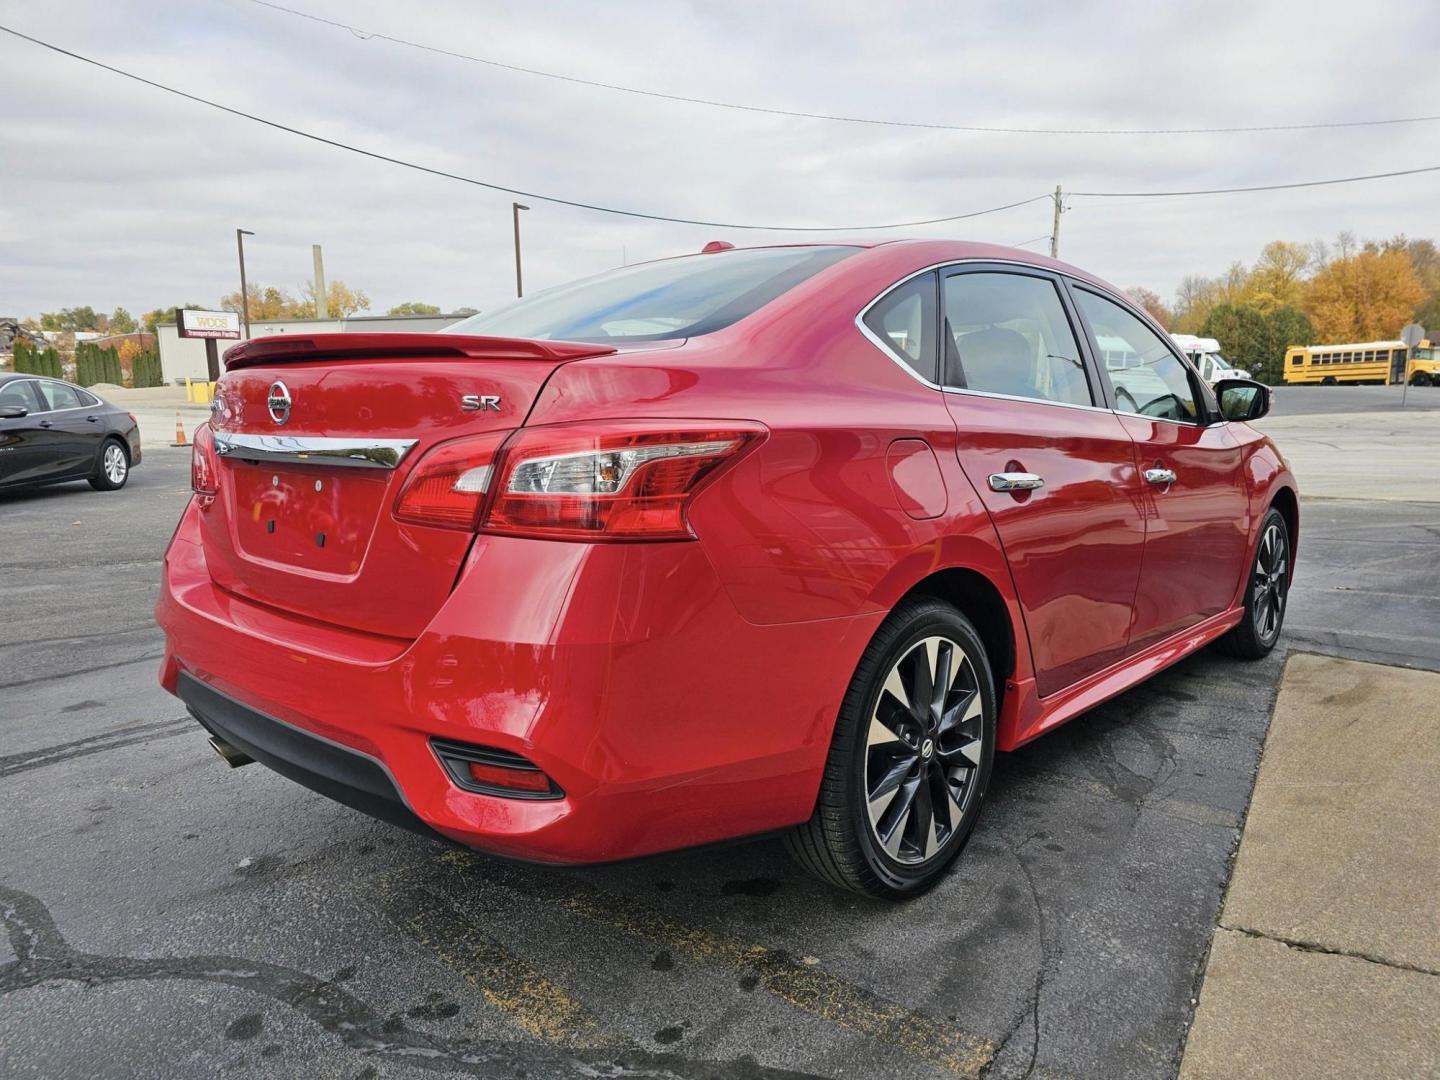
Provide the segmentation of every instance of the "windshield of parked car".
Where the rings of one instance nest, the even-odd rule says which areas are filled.
[[[680,339],[715,332],[750,314],[801,282],[860,249],[840,246],[814,246],[721,251],[624,267],[542,292],[491,312],[480,313],[444,330],[449,333],[522,338],[612,342]]]
[[[1233,366],[1218,353],[1210,353],[1209,355],[1215,367],[1220,370],[1233,370]]]

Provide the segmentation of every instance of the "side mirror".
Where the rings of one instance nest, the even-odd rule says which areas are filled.
[[[19,419],[28,415],[28,410],[23,406],[10,406],[0,406],[0,419]]]
[[[1216,383],[1214,390],[1219,403],[1221,414],[1227,421],[1253,421],[1266,415],[1270,409],[1271,390],[1268,386],[1250,379],[1222,379]]]

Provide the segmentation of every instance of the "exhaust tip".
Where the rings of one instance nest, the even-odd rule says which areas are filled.
[[[248,755],[217,736],[211,735],[208,741],[210,746],[225,762],[230,768],[237,768],[253,763],[254,759]]]

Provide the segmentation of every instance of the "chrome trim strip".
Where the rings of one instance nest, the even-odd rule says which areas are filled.
[[[213,431],[216,451],[221,456],[268,462],[306,463],[348,467],[395,469],[416,444],[417,440],[312,437],[244,434]]]
[[[1114,412],[1105,406],[1089,405],[1016,395],[1012,395],[945,386],[924,378],[895,353],[888,344],[871,330],[864,321],[870,309],[896,289],[913,278],[949,267],[978,263],[1022,267],[1047,273],[1059,273],[1021,261],[987,258],[952,260],[928,266],[892,283],[863,307],[854,320],[857,329],[888,358],[914,379],[929,388],[945,393],[1024,402],[1067,408],[1104,412]]]
[[[865,324],[864,320],[870,309],[901,285],[918,276],[956,266],[975,264],[1014,266],[1057,276],[1073,281],[1108,299],[1119,300],[1106,290],[1060,271],[1018,260],[976,257],[942,262],[927,266],[891,283],[861,309],[854,320],[855,327],[889,359],[896,364],[909,376],[927,387],[944,393],[1023,402],[1121,415],[1137,416],[1143,419],[1198,427],[1205,426],[1198,419],[1187,421],[1147,416],[1101,405],[1089,405],[945,386],[926,379],[895,354],[891,347]]]

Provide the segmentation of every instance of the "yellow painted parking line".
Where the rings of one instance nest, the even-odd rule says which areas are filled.
[[[740,942],[709,930],[689,925],[643,902],[596,888],[557,872],[541,889],[528,887],[516,880],[516,870],[502,864],[481,861],[465,852],[455,851],[438,855],[435,862],[466,873],[473,882],[478,868],[485,880],[523,895],[526,899],[546,903],[600,925],[627,933],[677,953],[754,977],[756,985],[788,1005],[844,1029],[888,1045],[915,1060],[925,1062],[958,1077],[978,1077],[995,1053],[996,1045],[879,996],[825,971],[818,963],[800,961],[780,949]]]
[[[474,919],[458,911],[434,893],[414,886],[396,886],[393,876],[387,875],[376,883],[384,910],[400,928],[420,944],[430,949],[445,965],[478,989],[485,999],[528,1035],[554,1043],[586,1048],[624,1044],[626,1040],[606,1037],[593,1017],[570,993],[481,931]]]

